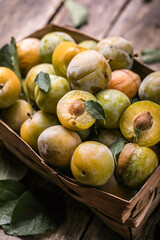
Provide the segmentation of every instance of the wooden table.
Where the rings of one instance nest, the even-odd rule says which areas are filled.
[[[119,35],[129,40],[133,45],[136,52],[140,52],[145,47],[160,47],[160,13],[160,0],[155,0],[144,3],[143,0],[76,0],[86,6],[89,12],[88,23],[82,26],[81,30],[100,39],[110,36]],[[50,23],[55,23],[63,25],[73,25],[66,10],[61,0],[11,0],[0,0],[0,14],[1,18],[0,23],[1,35],[0,42],[0,46],[10,41],[11,36],[15,36],[17,40],[21,39],[26,36]],[[111,230],[100,221],[87,207],[64,194],[67,206],[66,217],[63,223],[56,231],[48,232],[40,236],[27,237],[23,238],[27,240],[32,240],[36,239],[43,240],[77,240],[81,239],[102,240],[119,240],[123,239],[122,237]],[[156,238],[147,238],[148,234],[152,231],[152,237],[153,235],[154,226],[157,219],[154,213],[149,219],[147,225],[141,235],[138,239],[143,240]],[[11,240],[22,239],[22,238],[18,238],[5,235],[2,229],[0,229],[0,240]],[[155,70],[160,69],[160,63],[150,65]]]

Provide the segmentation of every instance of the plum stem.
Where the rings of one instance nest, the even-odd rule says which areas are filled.
[[[1,90],[4,86],[4,84],[2,83],[0,83],[0,88]]]
[[[139,55],[140,54],[136,53],[131,56],[133,57],[139,57]]]
[[[31,120],[32,118],[32,117],[30,113],[27,113],[27,115]]]
[[[110,58],[108,59],[107,60],[108,63],[113,61],[113,58]]]

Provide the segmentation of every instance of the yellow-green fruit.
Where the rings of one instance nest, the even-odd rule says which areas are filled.
[[[85,48],[89,50],[95,50],[97,43],[96,41],[92,40],[83,40],[85,41],[81,41],[78,45]]]
[[[91,100],[96,101],[96,98],[90,93],[85,91],[77,90],[72,90],[65,95],[61,98],[57,105],[57,115],[62,125],[67,128],[72,130],[79,131],[87,129],[91,127],[94,123],[96,119],[88,112],[85,108],[84,102]]]
[[[142,100],[147,100],[152,101],[158,104],[160,104],[160,71],[158,71],[150,74],[146,77],[145,77],[140,86],[138,94],[139,94],[139,98]]]
[[[68,41],[75,42],[73,38],[68,34],[64,32],[50,32],[52,33],[47,33],[47,34],[43,36],[40,42],[39,50],[38,51],[41,61],[45,63],[51,63],[52,61],[52,55],[56,47],[61,43],[65,41]]]
[[[108,147],[100,143],[93,141],[89,141],[81,144],[77,147],[73,154],[71,161],[71,167],[72,173],[76,180],[80,182],[81,183],[92,186],[99,186],[105,184],[110,178],[113,174],[114,170],[114,160],[111,152]]]
[[[45,161],[50,164],[54,166],[54,167],[65,168],[70,166],[70,161],[73,153],[76,148],[81,142],[81,140],[77,133],[69,130],[60,125],[56,125],[48,128],[44,131],[41,134],[38,139],[38,149],[40,154]]]
[[[133,64],[133,50],[132,46],[129,41],[123,38],[119,37],[111,37],[101,40],[97,45],[96,50],[104,56],[107,60],[109,59],[113,60],[109,62],[109,63],[111,67],[112,71],[120,69],[131,69],[131,68]]]
[[[2,115],[2,120],[6,122],[15,132],[19,133],[20,128],[23,122],[27,119],[32,116],[32,112],[33,112],[32,108],[29,103],[24,100],[20,99],[18,99],[14,104],[7,108],[3,110]]]
[[[40,40],[37,38],[25,38],[17,43],[17,51],[19,63],[19,66],[22,76],[25,76],[31,68],[40,63],[41,62],[38,54],[38,50],[40,45]]]
[[[21,86],[20,81],[14,72],[8,68],[4,67],[0,67],[0,109],[8,107],[15,103],[18,98],[20,95],[21,90]]]
[[[36,86],[35,81],[37,74],[39,74],[41,71],[45,73],[52,74],[54,75],[55,73],[54,69],[52,64],[47,64],[43,63],[45,64],[40,64],[35,66],[31,69],[30,70],[27,75],[25,81],[26,88],[28,97],[33,100],[34,100],[34,90]]]
[[[68,81],[64,78],[54,75],[49,75],[50,77],[50,87],[48,91],[49,92],[46,92],[41,89],[40,89],[38,85],[35,87],[35,91],[34,93],[35,97],[35,101],[39,108],[45,111],[46,112],[52,113],[56,113],[56,109],[58,101],[68,92],[70,91],[70,87]]]
[[[30,118],[25,121],[22,125],[20,131],[20,135],[23,140],[31,146],[34,150],[38,150],[37,141],[40,134],[47,128],[58,124],[58,120],[56,116],[57,115],[46,113],[42,110],[39,110]]]
[[[153,102],[149,101],[140,101],[133,104],[126,109],[122,115],[120,119],[120,129],[124,137],[129,141],[138,143],[139,146],[144,146],[149,147],[154,145],[160,141],[160,106],[157,104]]]
[[[67,77],[72,89],[82,90],[90,92],[94,94],[99,91],[106,88],[111,78],[111,70],[109,65],[104,57],[99,53],[93,50],[86,50],[77,54],[71,61],[67,69]]]
[[[113,89],[107,89],[101,91],[96,94],[96,97],[99,103],[103,106],[105,114],[105,121],[103,120],[98,120],[99,125],[103,127],[103,128],[114,129],[118,129],[119,127],[119,121],[122,114],[125,110],[125,109],[129,107],[131,103],[129,98],[123,93],[117,90]]]
[[[137,144],[131,143],[125,145],[121,153],[120,154],[116,168],[116,172],[118,181],[127,186],[133,188],[139,188],[143,185],[150,175],[151,175],[158,165],[158,158],[154,151],[147,147],[139,147]]]

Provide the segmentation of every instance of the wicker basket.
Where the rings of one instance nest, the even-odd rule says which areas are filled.
[[[149,216],[160,202],[160,165],[134,197],[128,201],[99,189],[92,187],[88,187],[80,184],[75,180],[54,169],[47,165],[39,155],[27,144],[10,128],[2,121],[0,119],[0,138],[7,148],[13,153],[29,167],[42,176],[57,185],[74,198],[90,207],[93,212],[106,224],[115,231],[119,233],[127,239],[133,239],[140,231]],[[47,33],[54,31],[63,31],[68,33],[78,42],[89,39],[98,40],[82,33],[82,32],[69,28],[65,28],[55,25],[49,25],[44,28],[30,35],[30,37],[35,37],[40,38]],[[140,64],[138,61],[134,60],[134,67],[131,69],[140,75],[142,79],[147,75],[153,71],[144,65]]]

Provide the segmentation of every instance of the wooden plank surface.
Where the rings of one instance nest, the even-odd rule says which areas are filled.
[[[85,239],[90,240],[88,239],[95,240],[123,240],[123,237],[122,237],[118,234],[114,232],[108,227],[104,224],[100,222],[98,218],[95,216],[92,220],[89,226],[84,234],[82,239]]]
[[[46,25],[50,20],[50,19],[56,11],[61,4],[62,0],[45,0],[47,1],[41,0],[11,0],[13,1],[5,0],[0,0],[0,14],[1,18],[0,23],[0,47],[5,44],[5,43],[10,41],[11,36],[14,36],[18,40],[28,35],[34,31]]]
[[[111,28],[112,24],[117,18],[124,7],[128,2],[128,0],[120,0],[122,1],[116,0],[109,1],[103,0],[78,0],[76,1],[82,4],[87,8],[89,15],[87,24],[83,25],[81,28],[81,30],[98,38],[101,39],[105,33],[105,32]],[[64,5],[53,19],[52,22],[56,24],[66,25],[73,26],[71,20],[65,7]]]

